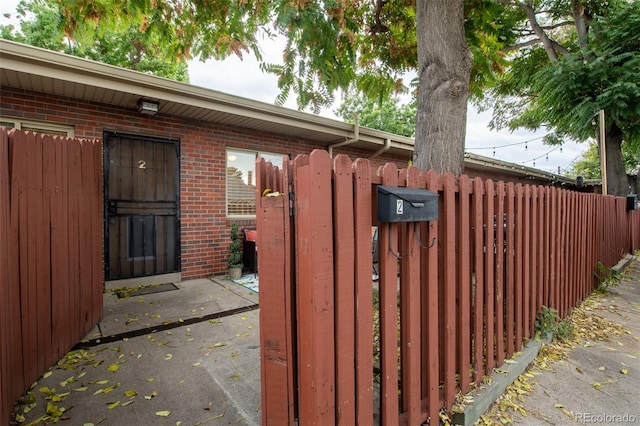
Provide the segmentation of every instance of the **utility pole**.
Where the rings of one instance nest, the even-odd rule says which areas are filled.
[[[608,195],[607,182],[606,156],[605,141],[605,117],[604,110],[600,110],[599,115],[599,137],[600,159],[601,172],[602,182],[602,195]]]

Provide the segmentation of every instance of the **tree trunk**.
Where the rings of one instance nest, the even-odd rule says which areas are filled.
[[[609,195],[624,196],[629,194],[629,183],[621,150],[621,146],[623,138],[623,134],[620,128],[614,123],[610,126],[606,127],[605,134],[606,166],[607,187]]]
[[[433,0],[423,1],[416,1],[417,17],[416,21],[418,41],[418,64],[419,78],[414,157],[414,165],[423,170],[434,169],[439,173],[452,172],[457,176],[462,173],[464,161],[464,147],[466,128],[467,104],[473,55],[466,41],[464,27],[464,0]]]

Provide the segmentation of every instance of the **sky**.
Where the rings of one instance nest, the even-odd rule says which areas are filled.
[[[541,140],[547,131],[530,132],[525,130],[519,130],[512,133],[508,130],[496,131],[489,129],[488,124],[491,118],[491,111],[478,113],[470,103],[468,110],[466,136],[466,151],[500,160],[536,168],[553,173],[564,172],[588,148],[587,143],[578,144],[569,141],[561,148],[544,145]],[[234,56],[222,61],[205,61],[194,60],[189,62],[189,75],[191,84],[214,90],[268,103],[274,103],[278,93],[277,78],[260,70],[258,63],[252,55],[248,54],[242,59]],[[261,45],[265,60],[274,63],[281,63],[282,42],[265,40]],[[0,6],[0,23],[5,24],[10,21],[2,15],[6,13],[14,14],[18,0],[4,0]],[[331,118],[339,119],[334,113],[340,104],[338,98],[333,107],[322,110],[320,115]],[[296,110],[295,98],[290,97],[284,106]]]

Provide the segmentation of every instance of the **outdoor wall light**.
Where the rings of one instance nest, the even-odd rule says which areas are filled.
[[[138,112],[145,115],[153,116],[157,114],[158,110],[158,102],[141,99],[138,102]]]

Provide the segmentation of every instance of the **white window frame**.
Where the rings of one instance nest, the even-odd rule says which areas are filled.
[[[233,153],[237,153],[250,154],[254,155],[254,167],[252,170],[252,181],[255,182],[256,177],[255,164],[255,160],[260,156],[287,157],[289,156],[286,154],[263,151],[253,150],[231,147],[226,147],[225,152],[225,213],[227,218],[244,220],[256,218],[256,214],[229,214],[229,190],[227,176],[227,171],[229,167],[229,156]],[[278,167],[283,166],[280,163]]]
[[[12,128],[23,130],[24,128],[28,128],[28,130],[43,133],[49,133],[53,132],[57,135],[61,133],[66,135],[68,137],[75,137],[75,130],[73,126],[63,125],[46,122],[34,121],[8,117],[0,116],[0,123],[12,123]]]

